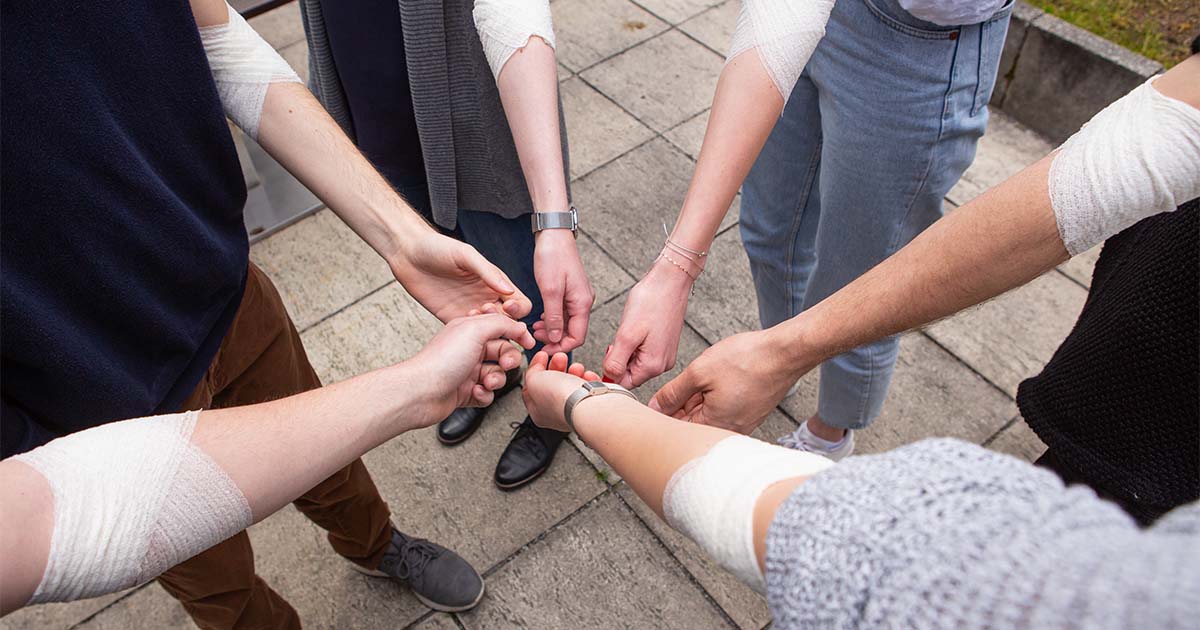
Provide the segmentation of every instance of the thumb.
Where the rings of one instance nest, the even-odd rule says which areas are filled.
[[[632,342],[623,337],[619,329],[616,338],[606,355],[602,365],[604,376],[614,381],[618,381],[625,375],[630,357],[637,348],[640,342]]]
[[[510,296],[518,290],[503,272],[472,247],[464,243],[460,250],[459,267],[471,273],[480,279],[491,289],[504,296]]]
[[[694,372],[689,365],[681,374],[664,385],[651,399],[648,405],[651,409],[667,415],[672,415],[683,408],[685,404],[699,389],[699,384],[694,376]]]

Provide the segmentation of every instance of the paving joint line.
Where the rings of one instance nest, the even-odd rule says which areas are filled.
[[[127,593],[85,617],[79,621],[68,626],[68,630],[72,630],[82,627],[93,620],[102,613],[131,597],[149,586],[150,582],[129,590]]]
[[[947,347],[927,333],[926,329],[923,327],[916,331],[935,345],[947,353],[958,363],[965,367],[971,372],[976,375],[995,390],[999,392],[1007,399],[1015,402],[1015,398],[999,385],[977,370],[964,359],[960,357]]]
[[[582,512],[600,501],[605,495],[613,492],[614,485],[604,484],[606,488],[594,496],[558,521],[550,525],[533,538],[508,555],[495,563],[481,574],[485,579],[495,574],[530,548],[542,541],[550,534],[566,524]]]
[[[613,492],[620,503],[654,539],[662,549],[676,564],[694,586],[698,588],[703,597],[717,610],[728,625],[736,630],[741,628],[717,601],[698,579],[666,543],[629,503],[619,492]],[[629,486],[622,481],[622,485]]]
[[[1018,423],[1022,417],[1019,411],[1013,418],[1008,421],[999,429],[989,437],[979,444],[981,447],[988,448],[1002,433]]]
[[[343,305],[302,328],[298,328],[298,334],[302,335],[323,323],[342,313],[361,302],[389,287],[394,282],[398,282],[393,279],[380,286],[370,290],[366,293],[350,302]]]

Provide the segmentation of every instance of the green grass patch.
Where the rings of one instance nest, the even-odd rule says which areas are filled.
[[[1169,67],[1188,56],[1190,43],[1200,29],[1200,1],[1190,0],[1026,0],[1032,5]]]

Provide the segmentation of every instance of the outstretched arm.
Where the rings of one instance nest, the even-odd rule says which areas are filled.
[[[712,346],[654,396],[649,405],[667,413],[749,434],[801,376],[827,359],[866,342],[928,324],[1021,285],[1145,217],[1172,209],[1200,193],[1200,56],[1196,54],[1153,82],[1141,86],[1099,114],[1063,147],[935,223],[896,254],[813,308],[768,330],[735,335]]]
[[[473,16],[486,57],[494,75],[535,212],[566,212],[570,206],[562,151],[554,33],[548,0],[475,0]],[[534,271],[545,310],[534,334],[552,351],[569,351],[581,345],[585,339],[594,293],[583,267],[574,238],[568,229],[546,229],[536,235]]]
[[[605,375],[627,387],[635,387],[673,367],[690,290],[704,268],[707,253],[722,220],[782,112],[788,96],[821,37],[833,5],[833,0],[744,0],[728,62],[720,75],[700,155],[684,202],[668,242],[644,278],[631,290],[613,346],[603,362]]]
[[[424,306],[444,322],[459,317],[486,301],[502,304],[510,316],[523,317],[532,306],[503,273],[472,248],[435,232],[387,183],[303,85],[289,66],[224,0],[191,0],[191,5],[225,111],[229,117],[327,205],[387,262],[397,280]]]
[[[4,614],[29,603],[80,599],[135,586],[271,514],[364,453],[403,432],[433,424],[456,407],[488,405],[505,380],[504,371],[520,364],[520,352],[508,339],[530,348],[535,343],[524,325],[496,313],[451,321],[421,352],[407,361],[316,390],[259,405],[152,417],[107,424],[52,441],[40,448],[0,463],[0,551],[5,559],[0,568],[0,613]]]

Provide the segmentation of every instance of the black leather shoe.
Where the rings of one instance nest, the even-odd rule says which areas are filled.
[[[439,423],[437,431],[437,439],[445,445],[452,445],[464,441],[472,435],[481,424],[489,408],[460,408],[453,411],[449,416]],[[520,384],[521,376],[520,367],[506,372],[506,383],[500,390],[496,390],[495,395],[496,400],[513,390]]]
[[[494,476],[495,484],[504,490],[512,490],[529,483],[548,469],[559,446],[568,433],[538,427],[528,416],[518,426],[515,422],[515,431],[508,445],[498,461]]]

